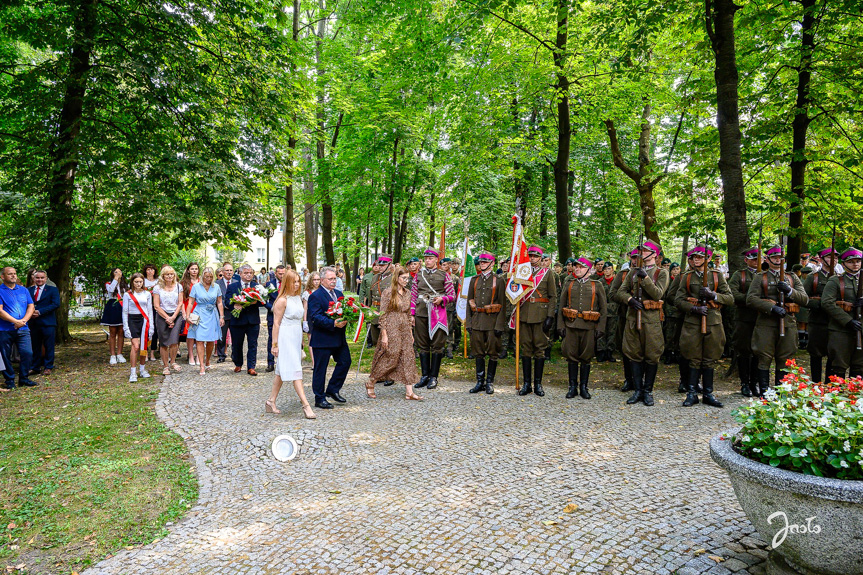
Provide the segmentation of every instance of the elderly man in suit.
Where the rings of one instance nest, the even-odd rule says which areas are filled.
[[[221,278],[216,281],[216,285],[220,288],[223,304],[227,310],[227,301],[225,298],[229,285],[233,282],[234,270],[233,265],[229,262],[224,262],[221,269]],[[224,317],[225,321],[221,328],[221,339],[216,343],[217,363],[221,363],[225,362],[227,356],[226,351],[226,345],[227,335],[230,324],[230,320],[233,316],[229,313],[225,313]]]
[[[234,372],[240,373],[243,363],[242,350],[244,341],[248,336],[248,347],[246,359],[247,373],[252,376],[256,376],[256,362],[257,348],[260,326],[260,304],[256,303],[244,308],[238,304],[230,304],[231,298],[247,288],[253,288],[257,286],[253,268],[248,265],[242,265],[240,269],[240,281],[231,283],[227,289],[224,300],[228,309],[241,309],[239,317],[231,317],[230,324],[230,332],[232,340],[232,359],[235,365]]]
[[[345,399],[339,393],[344,383],[351,364],[351,357],[345,335],[346,321],[335,321],[326,314],[331,302],[337,301],[344,294],[335,289],[336,279],[336,270],[331,267],[324,267],[321,271],[321,286],[309,296],[307,317],[313,325],[310,342],[314,357],[313,390],[315,397],[315,406],[324,409],[330,409],[334,406],[327,401],[327,396],[339,403],[345,403]],[[326,371],[331,357],[335,360],[336,366],[325,391]]]
[[[275,361],[275,357],[272,353],[272,335],[274,319],[273,308],[279,292],[281,284],[287,269],[284,265],[278,265],[275,269],[273,278],[265,285],[272,290],[269,294],[265,306],[267,310],[266,320],[268,333],[267,348],[267,366],[266,371],[270,372],[274,371]]]
[[[33,353],[30,375],[42,373],[49,376],[54,368],[56,325],[57,327],[56,311],[60,305],[60,293],[56,287],[47,284],[47,273],[43,270],[36,270],[33,274],[34,285],[29,288],[34,303],[35,309],[28,324],[30,329]],[[42,351],[44,345],[44,357]]]

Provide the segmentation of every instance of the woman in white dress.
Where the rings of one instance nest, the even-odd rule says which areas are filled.
[[[283,381],[292,381],[296,392],[301,402],[304,415],[308,419],[315,419],[316,417],[304,393],[301,359],[303,332],[302,327],[304,315],[304,308],[301,296],[301,287],[298,274],[291,269],[285,273],[278,296],[273,306],[274,322],[272,341],[272,354],[276,357],[275,376],[270,397],[265,403],[265,412],[270,413],[281,413],[275,405]]]

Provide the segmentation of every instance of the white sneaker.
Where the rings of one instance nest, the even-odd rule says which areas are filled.
[[[144,378],[148,378],[152,377],[150,375],[143,366],[140,366],[140,377]]]
[[[115,365],[119,362],[117,362],[117,358],[115,355],[111,355],[113,356],[110,356],[109,364],[111,365]]]
[[[126,363],[126,361],[123,356],[118,354],[116,357],[117,364],[118,363]]]
[[[131,383],[136,382],[139,380],[138,379],[136,371],[132,370],[130,374],[129,381]]]

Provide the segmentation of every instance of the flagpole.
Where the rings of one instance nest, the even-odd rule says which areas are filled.
[[[515,335],[516,339],[515,346],[515,383],[516,391],[520,391],[519,378],[519,363],[520,341],[520,301],[516,303],[515,326]]]

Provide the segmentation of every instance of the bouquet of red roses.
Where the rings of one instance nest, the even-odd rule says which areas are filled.
[[[326,315],[335,321],[348,321],[347,334],[352,334],[352,342],[358,341],[371,309],[357,302],[355,298],[340,296],[336,302],[330,302]]]
[[[238,318],[243,309],[255,304],[265,304],[265,300],[261,294],[261,292],[252,287],[249,287],[234,295],[228,304],[233,305],[237,304],[243,307],[241,309],[233,308],[230,313],[236,318]]]

